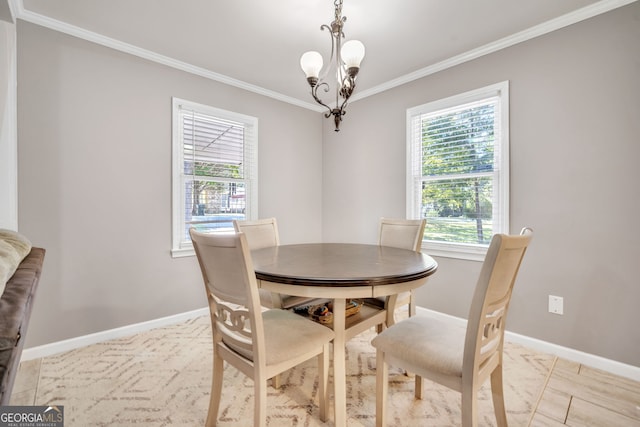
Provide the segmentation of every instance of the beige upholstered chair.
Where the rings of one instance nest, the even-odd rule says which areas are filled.
[[[386,246],[412,250],[419,252],[421,248],[424,231],[426,223],[425,219],[416,220],[381,218],[380,222],[378,242],[380,246]],[[412,290],[397,295],[366,299],[368,303],[384,307],[387,311],[387,326],[392,326],[395,322],[394,313],[397,308],[408,304],[408,312],[409,316],[415,315],[416,309]]]
[[[240,221],[236,220],[233,221],[234,229],[245,234],[250,250],[255,250],[267,247],[278,246],[280,243],[277,222],[275,218],[266,218],[264,219]],[[263,289],[259,289],[261,303],[264,307],[271,308],[281,308],[286,309],[311,302],[313,298],[285,295],[276,293],[272,293]]]
[[[318,357],[319,371],[319,418],[324,421],[328,418],[327,394],[329,359],[329,343],[334,337],[333,330],[285,310],[273,309],[262,312],[258,294],[258,287],[246,238],[243,233],[225,234],[203,234],[191,229],[190,233],[202,274],[209,303],[213,335],[213,378],[206,426],[216,425],[222,391],[223,361],[227,362],[254,380],[254,426],[266,426],[267,379],[314,357]]]
[[[507,426],[502,379],[503,348],[505,322],[514,283],[522,260],[532,236],[531,230],[525,227],[519,235],[494,235],[484,261],[473,297],[466,328],[455,321],[417,316],[401,321],[377,335],[371,342],[377,350],[377,427],[386,425],[386,404],[388,389],[388,364],[400,367],[416,373],[416,398],[422,398],[422,376],[462,393],[462,426],[477,426],[477,393],[482,384],[490,377],[494,408],[498,426]]]

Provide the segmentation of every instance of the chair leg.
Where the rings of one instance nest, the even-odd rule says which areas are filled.
[[[323,346],[323,352],[318,356],[319,390],[319,417],[322,422],[328,421],[329,416],[328,383],[329,374],[329,345],[328,343]]]
[[[398,294],[388,296],[385,305],[386,311],[387,309],[386,327],[392,327],[395,323],[395,310],[397,307]]]
[[[461,395],[462,402],[461,406],[462,418],[461,427],[476,427],[478,418],[477,413],[477,391],[474,386],[466,387],[463,384],[463,389]]]
[[[388,384],[388,364],[385,359],[385,354],[381,350],[377,350],[376,355],[376,427],[382,427],[386,426],[386,421],[387,413],[386,408],[387,404]]]
[[[223,375],[224,361],[217,353],[214,348],[213,357],[213,370],[212,383],[210,395],[210,400],[206,424],[207,427],[211,427],[216,426],[222,391]]]
[[[411,317],[416,315],[416,306],[414,296],[414,292],[415,291],[411,290],[410,299],[408,306],[408,316]]]
[[[415,377],[415,391],[414,389],[415,398],[421,400],[423,397],[423,380],[421,376],[416,374]]]
[[[279,389],[281,386],[281,375],[279,374],[271,378],[271,384],[274,389]]]
[[[502,369],[502,365],[498,365],[491,375],[491,385],[492,397],[497,424],[498,427],[507,427],[507,421],[504,400],[503,386]]]
[[[260,375],[255,375],[254,380],[255,400],[254,405],[254,427],[266,427],[266,412],[267,406],[266,402],[267,396],[267,382],[265,378],[260,378]]]

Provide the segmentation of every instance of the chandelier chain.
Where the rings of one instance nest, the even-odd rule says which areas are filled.
[[[335,22],[339,22],[341,21],[342,11],[343,0],[336,0],[334,1],[335,13]]]

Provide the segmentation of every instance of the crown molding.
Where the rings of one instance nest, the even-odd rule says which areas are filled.
[[[197,66],[127,43],[45,16],[23,9],[22,0],[13,0],[20,4],[17,18],[56,31],[126,53],[157,63],[195,75],[261,95],[304,108],[320,112],[324,110],[319,106],[255,85]]]
[[[363,90],[352,96],[351,103],[430,75],[495,52],[546,34],[612,10],[639,1],[637,0],[603,0],[585,7],[550,20],[538,25],[468,51],[424,68],[389,81],[369,89]]]
[[[18,11],[22,4],[22,0],[0,0],[2,3],[6,2],[6,7],[1,5],[0,10],[0,20],[3,20],[12,24],[16,24],[15,23],[17,19]]]
[[[24,9],[23,0],[7,0],[16,18],[117,50],[126,53],[215,81],[317,112],[324,112],[324,107],[307,102],[224,75],[111,38]],[[529,40],[635,2],[639,0],[603,0],[530,28],[479,47],[365,90],[360,91],[352,96],[350,101],[354,102],[411,82],[461,64]]]

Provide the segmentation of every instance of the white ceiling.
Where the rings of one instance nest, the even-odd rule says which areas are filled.
[[[33,22],[129,51],[133,45],[152,55],[160,55],[223,79],[228,77],[241,86],[246,83],[258,90],[264,89],[291,102],[313,105],[304,75],[299,66],[299,57],[307,50],[319,50],[327,61],[330,45],[328,33],[319,29],[333,20],[333,0],[227,0],[13,0],[16,4],[18,18]],[[359,39],[366,45],[366,53],[358,79],[356,92],[360,97],[383,90],[393,84],[433,72],[448,66],[547,32],[629,3],[634,0],[390,0],[344,0],[343,15],[348,18],[344,28],[347,39]]]

